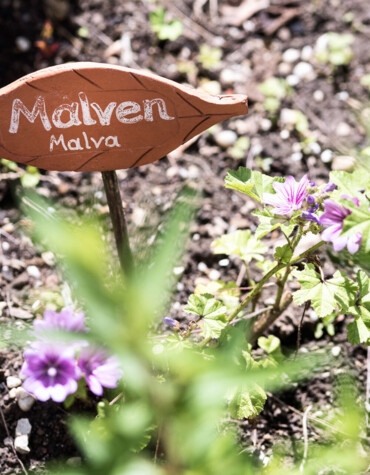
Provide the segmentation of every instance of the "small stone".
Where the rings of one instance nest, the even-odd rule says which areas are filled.
[[[182,266],[177,266],[179,267],[175,267],[173,270],[174,275],[180,275],[184,272],[185,268]]]
[[[300,152],[296,152],[291,155],[291,160],[295,162],[301,161],[303,157],[303,154]]]
[[[293,74],[298,77],[298,78],[307,80],[312,79],[313,79],[313,67],[310,63],[304,62],[302,61],[297,64],[293,70]]]
[[[220,74],[220,78],[221,82],[225,85],[232,85],[236,83],[237,82],[244,82],[245,80],[245,75],[242,70],[235,70],[230,68],[226,68],[222,70]]]
[[[292,74],[288,76],[287,76],[286,80],[288,84],[289,85],[293,87],[299,84],[300,80],[300,79],[297,75],[293,74]]]
[[[236,133],[234,131],[230,130],[221,130],[221,131],[215,134],[214,137],[216,142],[219,146],[223,148],[227,148],[233,145],[236,141],[238,137]]]
[[[29,440],[27,435],[20,435],[22,436],[17,436],[14,441],[14,446],[16,451],[23,454],[26,454],[30,452],[30,448],[28,446]]]
[[[13,441],[12,437],[6,437],[3,441],[4,446],[12,446],[14,441]]]
[[[32,426],[27,418],[23,418],[18,420],[15,431],[15,435],[18,436],[25,435],[29,435],[31,431],[32,427]]]
[[[317,154],[321,153],[321,147],[317,142],[313,142],[309,144],[309,148],[312,154]]]
[[[199,241],[200,239],[200,235],[199,233],[195,233],[192,237],[192,240],[195,241]]]
[[[351,135],[352,131],[350,126],[346,123],[344,122],[340,122],[336,128],[336,134],[341,137],[346,137],[350,135]]]
[[[317,314],[314,310],[311,310],[309,314],[309,317],[312,322],[316,322],[320,319],[319,318]]]
[[[349,98],[349,93],[346,91],[342,91],[338,93],[337,93],[336,97],[341,101],[347,101]]]
[[[335,357],[339,356],[339,355],[341,352],[341,347],[339,346],[334,346],[331,350],[332,355]]]
[[[19,387],[22,383],[21,379],[15,376],[9,376],[8,378],[7,376],[6,383],[8,388],[11,389]]]
[[[176,166],[172,166],[167,169],[166,174],[167,178],[173,178],[179,174],[179,168]]]
[[[321,159],[323,163],[330,163],[332,161],[333,155],[333,154],[332,150],[328,149],[325,149],[321,154]]]
[[[264,131],[269,131],[271,129],[272,125],[272,121],[270,119],[264,118],[261,121],[261,129]]]
[[[209,273],[208,277],[210,278],[208,279],[215,281],[220,279],[221,275],[221,274],[218,270],[214,269],[212,269]]]
[[[190,165],[188,171],[188,176],[190,179],[194,179],[199,178],[200,174],[200,171],[198,167],[194,165]]]
[[[39,270],[36,266],[32,265],[27,267],[27,271],[28,275],[36,279],[39,279],[41,275]]]
[[[280,136],[283,140],[287,140],[290,136],[290,134],[289,130],[285,129],[283,129],[282,131],[281,129]]]
[[[176,287],[178,291],[183,291],[184,289],[184,284],[182,282],[178,282]]]
[[[292,63],[296,62],[300,58],[300,54],[299,50],[292,48],[290,48],[285,51],[284,52],[282,56],[283,61],[287,63]]]
[[[207,272],[208,270],[208,269],[207,265],[203,262],[199,262],[197,267],[200,272]]]
[[[292,64],[285,62],[283,62],[278,65],[278,71],[280,75],[284,76],[288,76],[292,71]]]
[[[12,388],[9,392],[9,396],[11,399],[15,399],[17,396],[17,388]]]
[[[23,309],[15,307],[13,307],[11,311],[11,316],[16,318],[23,319],[30,319],[33,317],[31,313]]]
[[[44,262],[49,266],[54,266],[55,264],[55,257],[52,251],[47,251],[43,253],[42,252],[41,256]]]
[[[223,259],[221,259],[218,264],[222,267],[227,267],[229,264],[229,259],[225,258]]]
[[[312,46],[308,45],[307,45],[303,47],[301,51],[301,59],[306,62],[311,60],[313,55],[313,50]]]
[[[221,86],[219,82],[215,80],[207,80],[203,82],[202,82],[200,88],[205,92],[211,95],[217,96],[221,94]]]
[[[355,158],[351,156],[337,156],[333,158],[332,165],[332,170],[351,171],[352,171],[356,162]]]
[[[319,103],[323,101],[325,97],[324,92],[320,90],[315,90],[313,94],[313,97],[315,101]]]
[[[134,224],[138,227],[142,227],[144,225],[147,213],[146,212],[143,208],[137,207],[135,207],[132,214],[131,219]]]
[[[32,46],[30,40],[27,38],[22,36],[15,38],[15,43],[18,50],[23,53],[29,51],[31,47]]]
[[[35,402],[36,399],[30,394],[21,387],[18,387],[16,391],[16,396],[19,408],[24,412],[28,412],[31,408]]]

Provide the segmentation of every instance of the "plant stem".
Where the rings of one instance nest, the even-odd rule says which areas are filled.
[[[108,204],[115,237],[115,241],[122,270],[126,277],[128,277],[132,274],[133,268],[133,259],[130,247],[127,227],[118,184],[117,176],[115,171],[103,171],[102,174],[103,181]]]

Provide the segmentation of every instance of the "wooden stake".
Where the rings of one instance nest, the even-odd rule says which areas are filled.
[[[102,174],[103,181],[108,204],[115,237],[116,245],[122,270],[126,277],[131,276],[133,269],[133,258],[130,247],[127,227],[118,184],[117,176],[115,171],[103,171]]]

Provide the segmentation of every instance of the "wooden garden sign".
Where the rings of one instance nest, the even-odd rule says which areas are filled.
[[[247,114],[247,97],[243,95],[227,95],[214,97],[151,74],[122,67],[95,63],[82,62],[51,67],[25,76],[0,90],[0,156],[21,164],[32,165],[45,170],[70,171],[101,171],[103,179],[121,265],[124,274],[129,276],[134,269],[117,177],[114,170],[135,167],[154,162],[190,139],[216,123],[234,116]]]
[[[247,114],[247,96],[240,95],[211,96],[151,74],[122,67],[95,63],[82,62],[50,67],[28,75],[1,89],[0,94],[0,156],[22,164],[29,164],[42,169],[64,171],[103,171],[130,168],[154,162],[198,134],[216,123],[234,116]]]

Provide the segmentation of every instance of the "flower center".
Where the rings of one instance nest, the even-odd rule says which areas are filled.
[[[55,377],[57,373],[57,369],[54,367],[49,367],[47,371],[48,376],[53,377]]]

